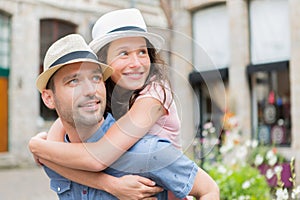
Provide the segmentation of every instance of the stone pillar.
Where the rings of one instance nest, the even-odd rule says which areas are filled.
[[[229,69],[229,90],[230,92],[228,100],[228,105],[231,110],[236,113],[237,116],[242,129],[243,137],[246,138],[251,138],[251,112],[250,95],[247,77],[246,72],[246,67],[250,62],[249,32],[248,13],[248,6],[246,0],[228,0],[227,4],[229,20],[230,40],[230,51],[231,53]]]
[[[24,164],[26,160],[32,160],[32,158],[27,147],[28,145],[28,141],[36,129],[36,121],[38,117],[39,102],[37,90],[35,86],[35,80],[39,72],[39,20],[35,16],[35,4],[27,4],[20,2],[15,5],[16,11],[12,18],[12,45],[11,64],[9,88],[9,140],[9,153],[12,154],[17,164]]]
[[[291,97],[291,108],[292,128],[291,133],[292,131],[292,142],[291,146],[293,154],[295,157],[296,165],[295,170],[296,168],[296,173],[297,183],[300,184],[300,145],[299,136],[300,125],[299,121],[300,117],[300,95],[299,97],[300,91],[300,81],[299,77],[300,71],[300,28],[299,20],[300,14],[300,0],[289,0],[290,19],[291,35],[291,46],[290,71],[290,75]]]
[[[192,40],[191,33],[192,35],[191,22],[191,16],[189,12],[181,7],[183,5],[175,4],[176,0],[173,4],[172,12],[173,26],[173,30],[170,35],[170,64],[171,80],[174,92],[174,96],[178,106],[178,112],[180,116],[182,124],[181,133],[183,146],[183,150],[191,150],[191,146],[195,135],[194,118],[194,101],[193,90],[190,86],[188,78],[190,73],[193,69],[192,62]]]

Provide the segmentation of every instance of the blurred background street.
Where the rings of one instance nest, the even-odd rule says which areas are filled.
[[[36,167],[28,168],[0,169],[0,200],[53,200],[57,199],[56,194],[50,190],[49,184],[49,180],[42,168]]]

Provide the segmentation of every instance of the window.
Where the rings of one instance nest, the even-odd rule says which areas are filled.
[[[288,0],[250,0],[250,22],[251,30],[250,28],[251,40],[251,64],[259,64],[267,62],[275,62],[284,60],[288,60],[290,57],[290,42],[289,15]]]
[[[40,72],[44,71],[43,70],[43,63],[46,52],[53,42],[54,42],[60,38],[68,34],[75,33],[76,27],[77,26],[71,23],[59,20],[53,19],[43,19],[45,20],[41,20],[40,27]],[[41,100],[40,107],[41,116],[46,120],[52,120],[57,118],[57,116],[56,112],[47,108]]]
[[[290,102],[290,91],[288,63],[286,60],[282,62],[272,63],[253,66],[248,66],[248,71],[251,75],[252,94],[253,116],[253,120],[254,138],[259,140],[261,143],[269,145],[288,146],[291,144],[291,125]],[[262,68],[259,71],[258,68]]]
[[[215,159],[222,140],[222,135],[223,119],[226,103],[225,97],[226,95],[226,88],[228,84],[228,71],[227,67],[222,69],[202,72],[194,72],[190,73],[189,77],[189,81],[192,86],[197,97],[198,107],[197,111],[200,111],[200,117],[197,116],[198,113],[195,113],[195,118],[199,120],[196,124],[197,131],[195,140],[193,144],[195,160],[200,162],[201,166],[203,164],[205,159]],[[204,130],[207,123],[212,123],[215,129],[214,133],[204,134],[203,130]]]
[[[218,4],[213,6],[203,8],[193,13],[193,38],[195,42],[193,46],[194,52],[193,52],[195,71],[190,74],[189,80],[198,96],[200,115],[199,123],[201,127],[205,122],[210,121],[214,123],[214,125],[217,129],[221,129],[222,120],[222,116],[225,109],[225,100],[228,75],[229,53],[229,25],[226,4]]]
[[[228,66],[229,62],[229,25],[227,11],[225,3],[224,4],[214,6],[205,8],[195,12],[193,15],[193,36],[195,41],[194,46],[194,62],[196,67],[199,71],[204,70],[211,70],[217,68],[223,68]]]
[[[10,30],[11,32],[10,25],[10,17],[7,15],[0,12],[0,68],[1,68],[3,72],[9,69],[10,61],[10,54],[11,48],[10,50],[11,38]]]
[[[247,69],[251,87],[252,117],[252,121],[253,137],[257,139],[262,143],[267,145],[290,146],[291,142],[291,126],[290,103],[290,91],[289,68],[290,48],[289,10],[287,0],[250,0],[250,17],[251,51],[251,63]]]
[[[228,81],[229,48],[229,27],[227,11],[225,3],[204,8],[193,13],[193,37],[194,41],[193,50],[193,60],[195,68],[194,72],[190,73],[189,80],[197,96],[197,98],[200,114],[197,124],[197,136],[194,148],[196,149],[200,146],[200,154],[195,152],[195,158],[197,161],[197,154],[203,162],[205,154],[217,149],[216,141],[219,139],[222,127],[222,118],[224,114],[225,104],[226,89]],[[204,126],[207,122],[212,122],[216,129],[213,140],[208,140],[208,136],[202,133]]]
[[[11,21],[10,16],[4,13],[0,12],[0,112],[0,152],[4,152],[8,151],[8,80],[10,64],[11,54],[10,55],[11,49]]]

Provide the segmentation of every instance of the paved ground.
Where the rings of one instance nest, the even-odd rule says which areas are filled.
[[[34,168],[18,169],[0,169],[0,200],[56,200],[57,198],[54,192],[49,189],[49,179],[41,168],[35,167]]]

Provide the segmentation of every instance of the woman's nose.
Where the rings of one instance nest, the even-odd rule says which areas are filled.
[[[131,58],[130,61],[130,67],[137,67],[141,66],[141,61],[139,57],[136,53],[131,53],[133,54],[129,57]]]

